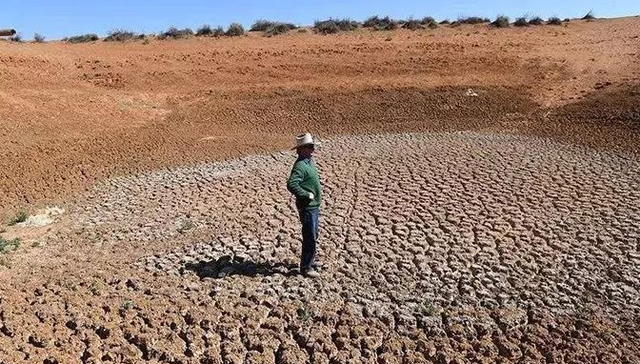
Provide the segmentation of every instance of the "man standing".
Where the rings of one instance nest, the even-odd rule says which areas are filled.
[[[296,137],[296,146],[292,149],[296,149],[298,157],[293,167],[287,183],[287,188],[296,198],[296,205],[302,225],[302,247],[300,267],[300,272],[307,277],[315,278],[320,275],[315,269],[316,246],[318,237],[318,230],[319,210],[321,202],[321,189],[318,171],[312,158],[315,145],[311,134],[307,133]]]

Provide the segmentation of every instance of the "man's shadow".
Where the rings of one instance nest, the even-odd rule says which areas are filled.
[[[202,261],[195,263],[187,263],[183,269],[192,271],[196,273],[200,279],[209,278],[220,279],[236,275],[241,275],[250,277],[261,276],[268,276],[276,274],[281,274],[285,276],[292,276],[298,274],[296,264],[278,263],[273,264],[268,262],[262,263],[256,263],[241,257],[226,255],[217,259],[209,261]]]

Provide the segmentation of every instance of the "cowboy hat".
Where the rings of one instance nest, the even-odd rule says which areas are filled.
[[[302,134],[297,136],[295,139],[296,145],[291,149],[294,150],[300,147],[311,145],[315,145],[315,143],[311,134],[309,133],[305,133],[307,134]]]

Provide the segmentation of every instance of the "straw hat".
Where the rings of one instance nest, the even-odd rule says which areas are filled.
[[[307,134],[298,135],[295,139],[296,145],[291,149],[293,150],[297,149],[297,148],[309,145],[315,145],[315,143],[311,134],[309,133],[305,133]]]

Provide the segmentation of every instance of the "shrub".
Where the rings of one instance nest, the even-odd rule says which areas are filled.
[[[213,34],[214,37],[220,37],[225,36],[225,32],[223,27],[221,26],[219,26],[214,29]]]
[[[250,29],[250,31],[259,31],[264,32],[268,29],[272,27],[277,23],[275,22],[261,19],[254,22]]]
[[[596,18],[593,13],[594,12],[590,11],[581,19],[586,20],[592,20],[596,19]]]
[[[74,44],[79,43],[83,43],[95,41],[99,40],[99,38],[96,34],[88,33],[88,34],[69,37],[63,38],[63,41]]]
[[[189,28],[179,29],[175,27],[170,27],[170,28],[163,32],[158,35],[159,40],[160,39],[165,39],[170,38],[177,39],[186,38],[193,35],[193,31]]]
[[[524,27],[529,26],[529,24],[526,19],[525,17],[518,17],[514,23],[514,26],[519,27]]]
[[[334,20],[328,19],[330,20],[319,21],[315,21],[314,26],[313,28],[316,33],[324,34],[324,35],[328,34],[332,34],[340,32],[340,29],[337,24]]]
[[[123,30],[113,30],[108,33],[108,36],[103,40],[106,41],[111,42],[116,41],[123,42],[125,41],[139,38],[139,35],[135,33],[129,31]]]
[[[213,28],[209,25],[204,25],[197,29],[195,36],[211,36],[215,33],[214,32]]]
[[[237,23],[232,23],[227,30],[225,34],[227,36],[233,37],[234,36],[241,36],[245,34],[245,30],[243,26],[241,24]]]
[[[392,30],[397,29],[399,25],[398,21],[394,20],[387,16],[383,18],[377,16],[373,16],[366,20],[363,25],[368,28],[372,28],[379,31],[384,30]]]
[[[287,33],[289,31],[297,28],[295,25],[286,23],[275,23],[264,31],[264,34],[269,37]]]
[[[428,16],[425,16],[420,22],[422,25],[437,24],[436,20],[432,17]]]
[[[207,36],[220,37],[225,35],[225,33],[224,29],[220,26],[216,27],[215,29],[213,28],[209,25],[204,25],[197,29],[196,36]]]
[[[501,15],[497,17],[495,21],[491,23],[492,26],[498,28],[505,28],[509,27],[509,17],[502,15]]]
[[[562,21],[557,17],[552,17],[548,19],[548,24],[551,25],[562,25]]]
[[[45,37],[39,34],[40,33],[35,33],[34,36],[34,42],[39,43],[41,43],[45,42]]]
[[[413,30],[423,29],[424,27],[422,23],[420,21],[412,19],[408,19],[402,26],[402,28],[406,29]]]
[[[442,25],[446,25],[451,24],[451,23],[449,19],[444,19],[446,20],[443,20],[438,24]]]
[[[543,25],[544,22],[542,18],[538,17],[535,17],[530,20],[529,19],[529,24],[538,26],[539,25]]]
[[[356,29],[360,26],[359,22],[348,19],[336,19],[330,18],[327,20],[319,21],[315,21],[313,29],[314,29],[314,32],[322,34],[332,34],[337,33],[341,31],[352,31]]]
[[[12,251],[17,249],[19,248],[21,241],[17,238],[11,240],[7,240],[1,237],[0,238],[0,253],[4,253]]]
[[[457,23],[462,24],[478,24],[489,23],[491,19],[486,18],[476,17],[467,17],[465,18],[458,18]]]
[[[28,216],[28,214],[24,211],[19,211],[8,223],[9,226],[13,226],[19,223],[25,222],[27,220]]]
[[[359,22],[346,18],[342,19],[336,19],[335,21],[338,27],[341,31],[351,31],[355,30],[360,27],[361,24]]]

